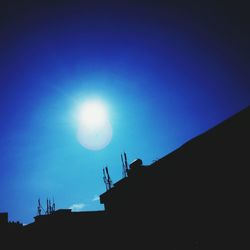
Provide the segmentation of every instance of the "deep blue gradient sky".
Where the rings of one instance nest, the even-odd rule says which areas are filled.
[[[126,150],[129,162],[138,157],[148,164],[172,151],[188,140],[205,131],[250,104],[249,43],[249,17],[245,3],[237,0],[237,5],[210,2],[202,4],[184,1],[113,1],[76,1],[21,1],[1,1],[0,10],[0,164],[0,211],[7,211],[11,220],[19,220],[24,223],[32,222],[36,211],[36,203],[39,196],[44,205],[47,197],[54,197],[58,208],[67,208],[75,204],[84,204],[83,210],[103,209],[94,198],[106,190],[102,178],[102,166],[108,165],[114,182],[121,178],[120,153]],[[73,115],[77,102],[93,95],[98,96],[109,106],[113,135],[111,143],[102,151],[90,151],[82,147],[76,139],[76,126]]]

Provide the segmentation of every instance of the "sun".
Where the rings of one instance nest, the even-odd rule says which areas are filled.
[[[77,138],[80,144],[86,148],[90,150],[100,150],[104,148],[111,142],[112,136],[112,127],[109,118],[108,110],[106,106],[103,101],[97,100],[88,100],[79,105],[77,113],[78,128],[77,133]]]
[[[89,101],[85,103],[83,103],[79,109],[79,121],[81,125],[91,128],[94,128],[99,127],[106,123],[106,122],[108,119],[108,115],[107,110],[105,106],[101,101],[97,100],[92,100],[94,101]]]

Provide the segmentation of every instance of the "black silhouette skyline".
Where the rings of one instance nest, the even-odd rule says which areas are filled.
[[[121,248],[142,247],[162,247],[166,249],[220,249],[246,247],[247,241],[245,227],[249,207],[247,198],[249,189],[248,173],[249,157],[249,150],[247,146],[250,138],[250,106],[220,124],[186,143],[176,150],[148,166],[144,166],[143,162],[139,159],[129,164],[127,176],[107,188],[106,192],[100,195],[100,201],[105,207],[104,211],[73,212],[69,209],[50,210],[45,214],[36,215],[34,223],[22,227],[19,223],[7,223],[6,214],[1,214],[1,222],[0,226],[3,239],[15,238],[19,244],[23,244],[27,247],[31,247],[38,243],[45,248],[48,244],[52,247],[80,246],[84,242],[84,247],[108,247],[114,249],[119,248],[119,243]]]

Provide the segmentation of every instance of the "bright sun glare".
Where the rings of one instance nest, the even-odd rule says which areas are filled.
[[[81,145],[90,150],[100,150],[106,147],[110,143],[112,136],[112,127],[110,123],[107,108],[105,104],[99,100],[89,100],[79,105],[77,114],[78,126],[77,138]]]
[[[85,103],[80,107],[79,114],[79,120],[81,125],[91,128],[93,128],[101,126],[107,121],[108,117],[107,111],[104,105],[104,104],[99,101],[90,101]]]

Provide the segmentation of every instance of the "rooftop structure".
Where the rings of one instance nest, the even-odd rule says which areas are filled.
[[[69,209],[49,210],[50,213],[41,214],[38,205],[38,215],[34,217],[35,221],[24,228],[24,242],[30,242],[30,247],[39,242],[45,247],[50,243],[55,247],[67,245],[71,247],[81,244],[93,249],[98,246],[116,249],[121,247],[129,249],[147,247],[154,249],[162,248],[169,249],[197,249],[204,245],[206,249],[237,249],[241,245],[246,244],[243,237],[245,232],[246,220],[249,210],[248,200],[249,180],[248,181],[250,129],[250,108],[246,108],[234,116],[226,120],[217,126],[189,141],[176,150],[150,165],[144,166],[142,160],[137,159],[128,165],[125,155],[121,157],[122,161],[123,179],[113,184],[107,168],[104,169],[104,180],[106,187],[106,191],[100,195],[100,202],[105,206],[105,211],[73,212]],[[6,221],[6,214],[2,214],[2,221]],[[111,245],[112,240],[118,242],[118,245]]]

